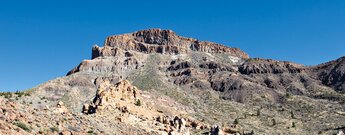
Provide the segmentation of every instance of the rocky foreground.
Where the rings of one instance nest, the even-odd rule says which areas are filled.
[[[111,36],[107,38],[103,47],[96,46],[92,47],[92,59],[83,61],[63,77],[52,80],[24,92],[8,93],[1,93],[0,100],[0,134],[61,134],[65,135],[76,134],[166,134],[178,135],[199,134],[238,134],[242,135],[261,134],[311,134],[343,134],[345,127],[345,57],[315,66],[306,66],[290,62],[256,58],[250,58],[248,54],[238,49],[215,43],[202,41],[195,39],[182,37],[170,30],[150,29],[127,34]]]

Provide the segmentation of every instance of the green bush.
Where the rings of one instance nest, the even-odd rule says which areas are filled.
[[[140,99],[136,100],[135,106],[136,105],[137,106],[141,106],[142,104]]]
[[[276,124],[276,120],[274,119],[272,119],[272,126],[275,126]]]
[[[291,98],[292,96],[290,93],[286,93],[285,96],[287,98]]]
[[[239,119],[237,117],[234,121],[235,126],[236,125],[239,124]]]
[[[27,92],[23,95],[26,96],[31,96],[31,94]]]
[[[261,109],[258,109],[256,112],[256,116],[260,116],[261,112]]]
[[[51,132],[59,132],[59,129],[56,127],[51,127],[49,128]]]
[[[0,92],[0,96],[4,96],[4,98],[11,98],[12,97],[12,93],[10,92]]]
[[[15,125],[20,128],[21,128],[26,131],[29,132],[30,132],[31,128],[26,125],[26,124],[19,121],[15,121],[14,123],[13,121],[13,125]]]
[[[293,111],[290,111],[291,117],[293,119],[295,119],[295,115],[294,115]]]
[[[15,93],[18,97],[22,97],[25,93],[24,92],[16,91]]]
[[[295,128],[296,126],[295,122],[292,122],[292,127]]]

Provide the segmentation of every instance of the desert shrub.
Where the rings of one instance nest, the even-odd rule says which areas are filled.
[[[296,126],[295,122],[292,122],[292,127],[295,128]]]
[[[258,109],[256,112],[256,116],[260,116],[261,112],[261,109]]]
[[[287,92],[285,95],[286,98],[291,98],[292,95],[291,94]]]
[[[13,125],[15,125],[20,128],[21,128],[26,131],[29,132],[30,132],[31,128],[24,123],[23,123],[19,121],[15,121],[14,120]]]
[[[234,121],[235,126],[236,125],[239,124],[239,119],[237,117]]]
[[[12,93],[10,92],[0,92],[0,96],[4,96],[4,98],[11,98],[12,97]]]
[[[136,105],[137,106],[141,106],[142,104],[140,99],[136,100],[135,106]]]
[[[91,134],[95,133],[94,132],[93,130],[90,130],[86,133]]]
[[[276,120],[274,119],[272,119],[272,126],[275,126],[276,124]]]
[[[18,97],[22,97],[25,93],[24,92],[16,91],[15,93]]]
[[[59,129],[56,127],[51,127],[49,128],[51,132],[59,132]]]
[[[290,111],[291,117],[293,119],[295,119],[295,116],[293,111]]]
[[[27,92],[23,95],[26,96],[31,96],[31,94]]]

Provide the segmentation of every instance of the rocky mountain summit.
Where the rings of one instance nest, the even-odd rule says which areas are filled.
[[[8,93],[2,93],[0,112],[0,134],[130,134],[162,134],[177,135],[200,134],[221,135],[229,134],[240,135],[263,134],[299,134],[304,135],[327,134],[342,134],[345,129],[345,57],[333,61],[314,66],[306,66],[291,62],[257,58],[250,58],[248,54],[238,49],[215,43],[179,36],[171,30],[149,29],[126,34],[111,36],[107,37],[102,48],[96,45],[92,47],[92,56],[90,60],[84,60],[63,77],[52,80],[24,92]]]

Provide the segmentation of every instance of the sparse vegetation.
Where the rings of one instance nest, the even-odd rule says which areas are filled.
[[[239,120],[240,119],[236,118],[233,123],[234,124],[236,125],[239,124]]]
[[[260,116],[261,110],[262,109],[258,109],[256,112],[256,116]]]
[[[293,111],[290,111],[291,118],[294,119],[295,119],[295,116]]]
[[[7,99],[12,97],[12,93],[10,92],[0,92],[0,96],[4,96],[4,98],[8,98]]]
[[[56,127],[51,127],[49,128],[51,132],[59,132],[59,129]]]
[[[276,125],[276,121],[273,117],[272,122],[272,126],[275,126]]]
[[[24,96],[31,96],[31,94],[27,92],[25,92]]]
[[[293,96],[291,94],[287,92],[285,95],[286,98],[291,98]]]
[[[296,126],[295,122],[292,122],[292,127],[295,128]]]
[[[28,132],[32,131],[31,130],[31,128],[24,123],[19,121],[15,121],[14,120],[13,125],[15,125],[20,128]]]
[[[15,94],[19,97],[21,97],[26,94],[24,92],[16,91]]]
[[[142,104],[140,99],[137,99],[135,105],[137,106],[141,106]]]
[[[279,106],[278,111],[285,111],[285,108],[283,106]]]

